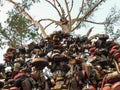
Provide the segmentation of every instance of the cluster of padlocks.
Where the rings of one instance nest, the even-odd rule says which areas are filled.
[[[48,38],[42,39],[39,43],[35,43],[33,42],[25,46],[21,46],[18,48],[11,48],[13,47],[8,48],[5,54],[4,53],[4,58],[5,64],[0,64],[0,75],[1,79],[4,79],[4,81],[0,81],[0,87],[4,89],[15,90],[120,90],[120,45],[116,43],[113,41],[109,41],[109,36],[105,34],[100,34],[92,35],[94,36],[88,38],[86,35],[73,37],[74,36],[69,34],[59,31],[52,33]]]

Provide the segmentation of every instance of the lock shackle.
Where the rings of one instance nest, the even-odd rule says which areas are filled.
[[[120,69],[116,60],[113,60],[114,63],[118,73],[120,74]]]

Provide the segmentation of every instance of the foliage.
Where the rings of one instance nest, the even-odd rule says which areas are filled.
[[[105,22],[106,22],[104,26],[105,26],[105,33],[109,35],[111,39],[116,40],[118,37],[119,39],[120,34],[119,29],[115,31],[114,28],[119,25],[120,25],[120,10],[118,10],[114,7],[115,8],[111,8],[111,10],[108,16],[109,17],[107,17]]]
[[[36,38],[36,37],[40,37],[39,33],[38,32],[38,28],[36,28],[36,27],[32,25],[30,27],[30,25],[27,19],[23,16],[19,14],[15,14],[17,15],[13,15],[10,19],[10,17],[8,18],[6,24],[7,22],[7,27],[4,27],[6,28],[0,30],[0,32],[2,35],[0,37],[4,37],[1,39],[5,39],[6,43],[9,46],[17,47],[17,45],[22,45],[29,41],[30,40],[34,40],[35,42]]]
[[[8,18],[5,23],[6,23],[6,27],[2,27],[1,23],[0,26],[0,40],[1,38],[0,46],[1,48],[5,46],[5,45],[14,47],[18,47],[19,45],[23,45],[27,43],[28,43],[33,40],[34,41],[38,41],[41,37],[41,36],[38,32],[38,28],[33,25],[30,23],[29,22],[25,17],[25,16],[21,14],[18,10],[19,9],[13,8],[12,10],[8,12]],[[31,4],[32,6],[32,1],[35,2],[40,0],[32,0],[30,3],[29,0],[25,1],[27,0],[23,0],[24,8],[27,9],[28,9],[28,6],[29,8]],[[26,2],[26,7],[25,5]]]
[[[22,0],[22,2],[18,4],[23,8],[29,10],[31,6],[35,3],[39,3],[41,1],[39,0]]]

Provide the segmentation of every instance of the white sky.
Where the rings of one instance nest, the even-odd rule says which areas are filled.
[[[60,20],[59,19],[56,15],[56,13],[52,10],[54,9],[50,9],[51,7],[47,4],[49,3],[45,3],[43,2],[45,1],[41,0],[41,3],[39,4],[35,4],[37,5],[33,6],[29,12],[32,17],[37,20],[41,19],[42,18],[55,18],[56,21],[56,19]],[[116,6],[120,11],[120,0],[107,0],[107,2],[103,4],[103,5],[99,7],[99,9],[96,13],[93,19],[97,21],[104,21],[104,20],[111,8],[112,7]],[[6,12],[7,14],[7,10],[8,11],[12,8],[12,4],[7,2],[2,2],[6,5],[2,6],[0,6],[0,22],[4,23],[5,20],[6,20],[7,16]],[[95,25],[90,25],[92,24],[88,25],[86,29],[84,28],[80,30],[76,31],[76,33],[81,33],[79,34],[84,35],[87,31],[88,29],[94,26],[94,28],[91,34],[94,35],[92,34],[100,33],[104,33],[104,29],[103,26]],[[6,50],[0,50],[1,54],[0,55],[0,61],[2,62],[3,57],[2,57]],[[78,5],[79,7],[80,3],[76,3],[76,5],[74,6],[76,6],[73,11],[73,13],[77,13]],[[81,0],[74,0],[76,2]],[[49,29],[47,32],[51,33]],[[119,26],[115,29],[120,28],[120,26]],[[14,1],[18,1],[20,0],[16,0]],[[2,24],[4,25],[6,24]]]

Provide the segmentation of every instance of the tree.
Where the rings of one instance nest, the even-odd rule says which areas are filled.
[[[57,25],[57,27],[60,27],[63,32],[70,33],[76,30],[84,25],[85,22],[89,23],[96,24],[104,25],[105,27],[106,32],[110,33],[108,27],[110,27],[115,24],[114,23],[118,22],[120,18],[120,12],[118,12],[119,14],[116,15],[117,10],[114,14],[112,17],[113,13],[110,13],[106,19],[105,21],[101,22],[97,22],[92,20],[92,17],[94,17],[94,12],[98,10],[100,8],[97,8],[107,1],[108,0],[81,0],[77,1],[82,3],[79,4],[81,4],[79,8],[78,12],[75,17],[72,17],[72,11],[75,6],[74,5],[75,0],[64,0],[60,1],[56,0],[45,0],[45,3],[47,3],[52,6],[52,7],[57,13],[58,18],[59,16],[59,20],[55,20],[50,18],[45,18],[38,20],[34,20],[34,18],[27,12],[34,3],[39,3],[40,1],[40,0],[24,0],[17,2],[14,1],[16,0],[7,0],[15,6],[14,8],[15,10],[11,13],[13,13],[12,18],[13,17],[17,15],[20,20],[23,18],[26,19],[25,23],[29,23],[29,25],[24,25],[28,27],[33,25],[34,26],[38,27],[43,38],[46,38],[48,36],[46,31],[45,30],[50,26],[53,24]],[[43,27],[42,22],[49,22],[45,27],[44,25]],[[16,28],[16,31],[21,30],[20,28]],[[27,33],[29,33],[30,30],[29,29]],[[13,12],[17,11],[17,13],[15,13]],[[13,29],[13,27],[10,28]],[[7,29],[11,30],[8,28],[7,28]],[[22,31],[25,32],[25,31],[26,30]],[[42,2],[43,2],[42,0],[41,1]],[[114,9],[113,11],[115,11]],[[21,16],[22,18],[20,18]],[[19,23],[18,24],[19,26]]]
[[[22,14],[19,12],[17,8],[13,8],[12,10],[8,12],[9,17],[8,18],[6,21],[6,27],[2,27],[1,23],[0,26],[0,37],[2,38],[0,38],[2,42],[0,44],[1,47],[5,46],[3,45],[11,46],[17,48],[15,47],[21,46],[25,44],[29,41],[30,43],[30,40],[34,40],[35,41],[40,40],[41,36],[38,32],[38,27],[34,26],[36,25],[31,25],[31,24],[27,18],[26,20],[26,17]],[[24,5],[22,7],[25,9],[29,9],[29,6],[32,5],[32,2],[27,5],[27,2],[23,2],[22,4]]]

